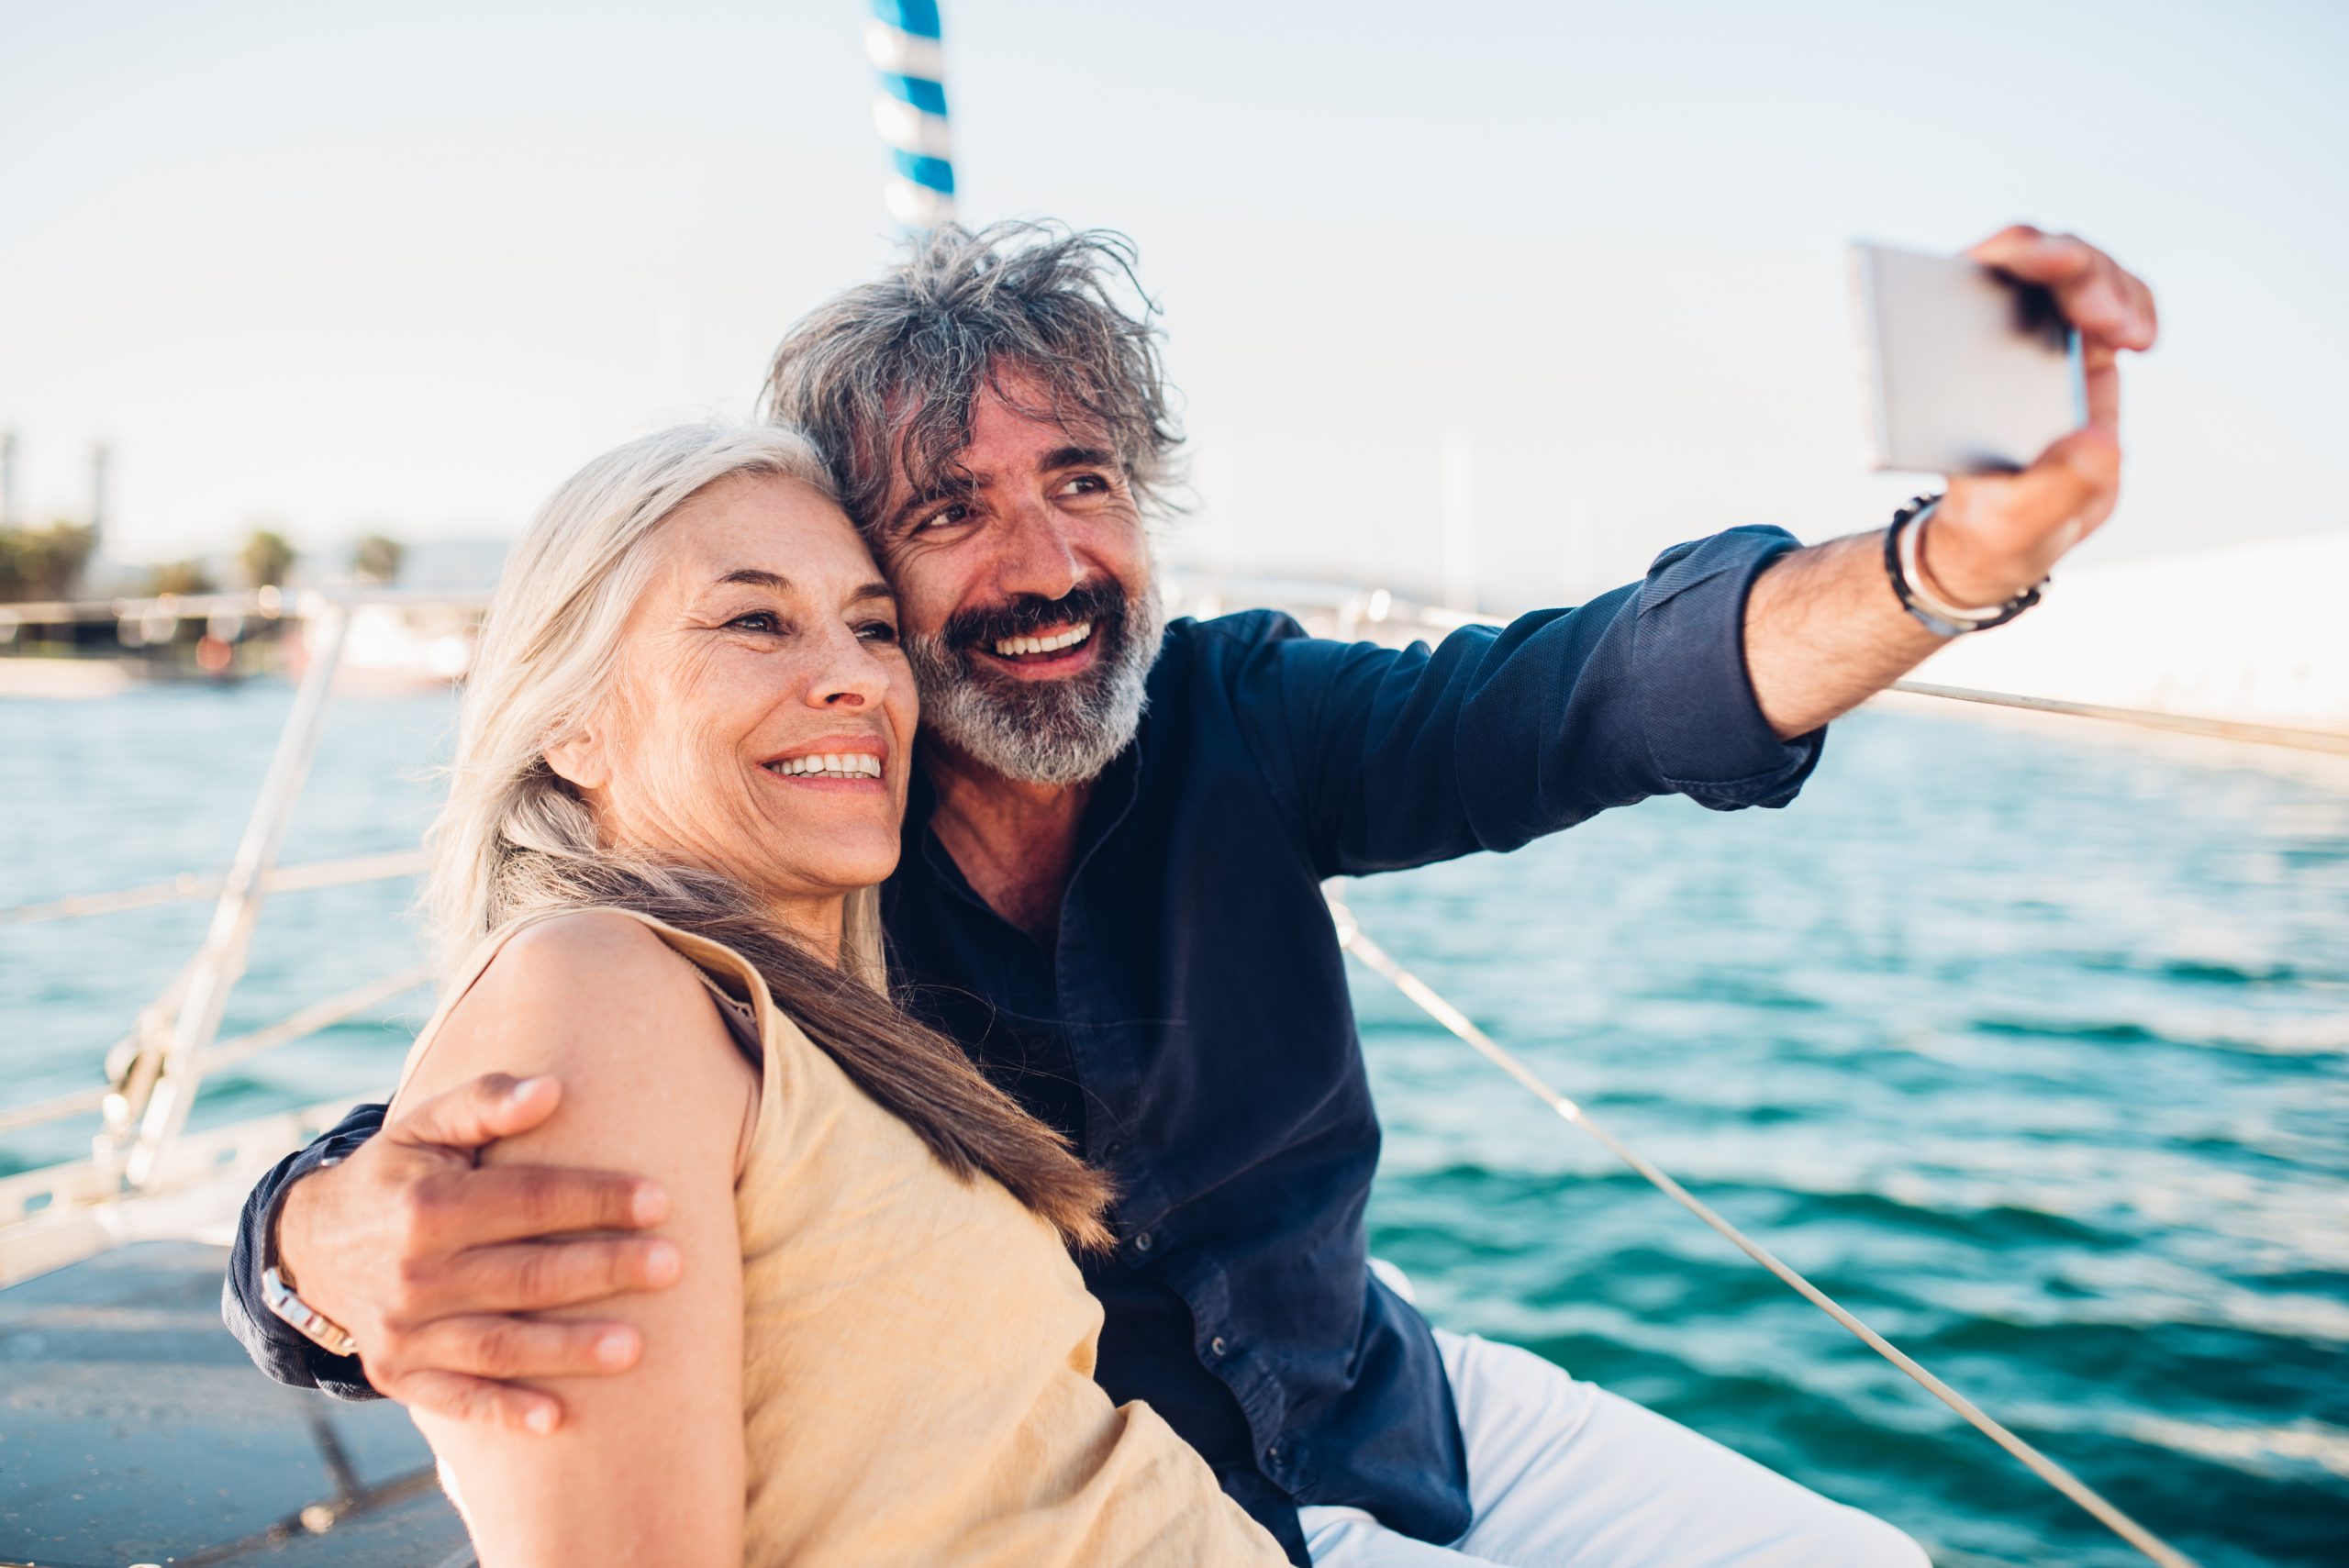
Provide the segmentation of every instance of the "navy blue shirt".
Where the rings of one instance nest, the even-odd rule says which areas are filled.
[[[1145,1399],[1207,1458],[1228,1491],[1304,1562],[1298,1505],[1360,1506],[1404,1534],[1447,1543],[1471,1523],[1461,1435],[1429,1326],[1368,1272],[1364,1212],[1380,1146],[1341,957],[1319,890],[1322,879],[1419,865],[1480,850],[1508,851],[1609,807],[1675,792],[1718,809],[1787,804],[1818,759],[1820,737],[1781,743],[1759,713],[1742,662],[1742,614],[1753,576],[1795,541],[1776,529],[1740,528],[1665,552],[1643,581],[1591,602],[1400,650],[1312,639],[1272,611],[1177,623],[1168,629],[1138,736],[1094,784],[1050,949],[987,907],[928,828],[931,799],[917,773],[901,868],[884,889],[884,919],[909,1006],[961,1040],[990,1074],[1118,1179],[1117,1250],[1084,1268],[1106,1311],[1097,1377],[1116,1400]],[[261,1223],[289,1180],[381,1125],[363,1110],[282,1166],[252,1195],[226,1297],[229,1324],[273,1376],[353,1393],[364,1377],[257,1310]]]

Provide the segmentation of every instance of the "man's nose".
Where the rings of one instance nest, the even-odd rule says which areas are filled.
[[[1083,581],[1086,573],[1071,536],[1069,522],[1039,497],[1006,512],[996,531],[997,553],[994,563],[995,587],[1006,599],[1023,595],[1053,601],[1063,597]]]

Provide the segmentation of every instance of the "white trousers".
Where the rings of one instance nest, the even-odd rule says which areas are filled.
[[[1299,1515],[1316,1568],[1929,1568],[1925,1553],[1904,1533],[1865,1513],[1836,1504],[1672,1421],[1583,1381],[1520,1348],[1437,1330],[1435,1335],[1452,1386],[1465,1444],[1473,1525],[1462,1539],[1442,1548],[1395,1533],[1360,1508],[1308,1507]]]

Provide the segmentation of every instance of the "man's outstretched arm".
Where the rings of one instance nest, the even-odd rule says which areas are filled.
[[[1954,477],[1920,538],[1925,572],[1946,597],[1966,607],[1996,606],[2040,583],[2058,559],[2106,520],[2117,499],[2120,476],[2118,350],[2151,348],[2158,323],[2148,287],[2080,239],[2017,227],[1969,251],[1973,259],[2052,290],[2065,316],[2081,334],[2088,416],[2087,426],[2052,446],[2020,474]],[[1843,539],[1784,555],[1755,579],[1746,604],[1745,662],[1762,714],[1782,740],[1807,734],[1882,690],[1943,643],[1902,608],[1887,581],[1881,532]]]
[[[660,1223],[668,1206],[655,1184],[622,1173],[531,1166],[480,1167],[479,1150],[545,1122],[561,1100],[558,1083],[489,1075],[406,1109],[385,1125],[383,1106],[362,1106],[317,1142],[273,1170],[248,1198],[224,1293],[224,1318],[262,1369],[280,1380],[355,1397],[373,1391],[445,1416],[549,1432],[562,1420],[560,1402],[519,1379],[616,1373],[633,1363],[639,1345],[628,1326],[585,1320],[536,1321],[524,1315],[673,1284],[679,1264],[673,1243],[624,1234]],[[260,1276],[272,1262],[304,1300],[357,1340],[356,1357],[337,1357],[314,1345],[264,1307]]]

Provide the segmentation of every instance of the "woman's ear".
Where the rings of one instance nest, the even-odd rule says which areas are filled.
[[[541,754],[551,770],[580,790],[600,790],[609,783],[609,766],[599,734],[592,729],[584,729],[544,750]]]

